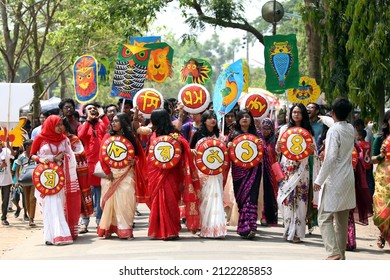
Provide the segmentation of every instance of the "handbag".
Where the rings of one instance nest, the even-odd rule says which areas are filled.
[[[286,177],[285,173],[284,172],[280,163],[280,162],[276,161],[278,162],[273,163],[271,167],[274,175],[277,182],[279,182],[285,179]]]
[[[94,172],[93,175],[94,175],[101,178],[105,178],[107,177],[102,168],[101,165],[100,161],[98,161],[95,166]]]
[[[33,181],[32,179],[33,173],[37,165],[35,162],[31,162],[30,159],[27,164],[23,165],[21,171],[19,172],[18,183],[19,183],[23,186],[31,186],[33,185]]]

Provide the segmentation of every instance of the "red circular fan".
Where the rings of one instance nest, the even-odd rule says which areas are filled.
[[[65,179],[64,171],[57,163],[53,162],[49,162],[47,165],[42,163],[38,164],[33,173],[33,182],[37,190],[43,195],[52,195],[57,193],[63,188]]]
[[[233,145],[230,149],[229,154],[232,161],[236,164],[244,168],[250,168],[259,164],[262,159],[263,155],[263,147],[262,142],[259,137],[251,134],[244,134],[237,137],[232,141]]]
[[[310,145],[313,141],[313,137],[306,129],[299,127],[291,127],[286,130],[282,135],[280,139],[282,141],[281,152],[287,159],[299,161],[309,156],[311,152]]]
[[[220,140],[211,138],[202,138],[198,143],[196,149],[197,153],[195,159],[196,165],[201,172],[207,175],[216,175],[222,173],[229,165],[229,161],[228,150],[224,142]]]
[[[180,161],[181,155],[181,147],[180,142],[170,135],[164,135],[155,138],[152,142],[149,148],[149,155],[153,164],[158,167],[162,169],[168,169],[174,167]]]
[[[104,162],[110,167],[119,169],[127,167],[130,159],[134,158],[135,151],[133,146],[131,142],[126,138],[122,136],[111,136],[106,139],[101,148],[102,156]]]

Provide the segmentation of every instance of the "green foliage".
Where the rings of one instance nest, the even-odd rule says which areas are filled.
[[[389,1],[379,0],[372,1],[362,0],[354,0],[349,3],[346,16],[352,23],[349,32],[349,38],[347,44],[347,50],[350,57],[350,75],[348,79],[348,83],[351,89],[349,95],[350,99],[360,108],[363,116],[371,118],[378,118],[378,109],[384,102],[384,91],[389,92],[390,88],[388,81],[390,78],[390,60],[389,56],[390,50],[390,28],[389,24],[390,18],[390,5]]]
[[[261,88],[265,89],[265,80],[266,76],[265,73],[264,68],[251,68],[250,71],[250,87],[255,88]]]
[[[146,32],[148,25],[155,16],[155,13],[161,8],[161,1],[131,1],[130,6],[128,1],[121,0],[111,1],[70,1],[62,1],[62,10],[56,14],[57,22],[55,27],[48,37],[50,41],[51,45],[59,48],[70,55],[72,62],[77,56],[88,53],[93,53],[98,56],[112,56],[117,52],[116,48],[119,43],[128,42],[130,36],[139,36]]]
[[[242,4],[242,1],[224,0],[215,0],[211,1],[204,1],[205,3],[209,2],[210,3],[206,11],[212,13],[215,18],[219,19],[223,19],[229,21],[237,20],[236,19],[241,17],[241,13],[245,11],[245,9]]]
[[[345,15],[348,2],[347,0],[336,1],[326,0],[324,3],[325,19],[321,22],[325,22],[324,29],[320,29],[322,40],[322,61],[323,77],[321,87],[325,94],[329,103],[338,96],[348,97],[349,88],[347,82],[349,74],[349,61],[345,46],[348,39],[348,33],[351,23]]]
[[[6,76],[6,67],[5,62],[2,58],[2,60],[0,60],[0,81],[2,82],[6,81],[7,77]]]
[[[312,1],[317,3],[313,3],[312,5],[305,5],[302,3],[299,8],[300,9],[300,13],[302,16],[302,21],[305,23],[309,23],[313,25],[317,31],[318,32],[319,32],[324,29],[323,28],[323,24],[322,26],[321,21],[325,17],[325,13],[323,7],[317,2],[320,2],[318,1]]]

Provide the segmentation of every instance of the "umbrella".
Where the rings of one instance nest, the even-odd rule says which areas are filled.
[[[50,99],[46,100],[40,100],[41,110],[43,112],[45,112],[55,110],[59,110],[59,108],[58,106],[61,101],[61,98],[57,97],[51,97]],[[25,112],[29,112],[30,110],[31,103],[22,108],[22,111]]]

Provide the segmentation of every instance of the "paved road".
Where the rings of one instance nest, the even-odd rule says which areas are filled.
[[[42,221],[37,219],[38,229],[31,231],[31,234],[3,252],[0,259],[7,260],[144,260],[323,260],[326,256],[318,228],[315,229],[312,235],[307,234],[302,244],[293,244],[282,239],[282,227],[258,227],[258,236],[253,240],[243,240],[235,233],[235,227],[228,227],[228,236],[223,240],[203,239],[183,229],[179,240],[173,241],[149,240],[147,236],[148,210],[145,204],[138,205],[143,216],[136,217],[136,226],[134,230],[135,240],[120,240],[114,236],[110,239],[101,239],[97,237],[95,226],[90,227],[89,233],[81,235],[72,245],[60,246],[47,246],[43,244]],[[347,260],[390,260],[390,249],[387,244],[385,249],[381,250],[376,247],[377,230],[370,219],[370,226],[356,225],[357,237],[357,249],[346,254]],[[0,230],[2,234],[8,229],[3,226]]]

